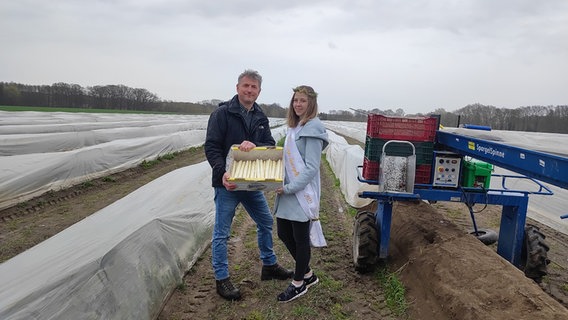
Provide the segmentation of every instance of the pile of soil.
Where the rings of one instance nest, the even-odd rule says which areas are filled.
[[[344,201],[332,171],[325,163],[322,167],[322,194],[321,219],[329,247],[312,249],[312,267],[320,278],[320,283],[299,299],[287,304],[278,303],[275,296],[288,286],[288,281],[260,281],[260,268],[254,223],[242,209],[237,213],[230,243],[230,268],[232,281],[242,289],[243,300],[235,302],[225,301],[216,294],[211,263],[211,253],[208,249],[184,278],[166,302],[158,319],[456,319],[568,319],[568,237],[530,219],[526,222],[539,226],[550,246],[548,274],[539,285],[497,254],[494,245],[486,246],[468,232],[471,227],[468,208],[460,203],[438,203],[433,205],[423,202],[395,203],[392,222],[389,258],[373,272],[361,274],[355,270],[352,260],[352,239],[354,212]],[[203,148],[196,148],[161,161],[152,166],[139,167],[96,180],[68,189],[50,193],[0,212],[0,261],[3,261],[48,238],[160,176],[181,167],[204,161]],[[385,274],[396,274],[404,286],[406,306],[395,305],[383,279]],[[501,208],[489,207],[477,216],[477,225],[498,230]],[[292,269],[293,262],[280,241],[275,237],[274,245],[281,264]],[[267,193],[268,202],[273,201],[273,195]]]

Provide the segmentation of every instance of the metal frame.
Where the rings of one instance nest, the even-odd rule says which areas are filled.
[[[497,253],[516,266],[519,267],[521,263],[521,255],[522,245],[524,238],[524,230],[528,205],[528,193],[514,192],[507,192],[490,190],[485,193],[477,191],[461,191],[441,189],[415,189],[413,194],[383,193],[367,191],[362,192],[359,196],[363,198],[367,198],[376,199],[378,204],[376,215],[377,228],[380,231],[379,258],[383,259],[387,257],[389,244],[392,215],[392,206],[395,201],[423,200],[477,203],[499,205],[503,205],[501,220]]]
[[[481,203],[502,206],[501,221],[497,246],[497,253],[517,267],[521,267],[521,259],[526,219],[528,206],[529,194],[554,195],[551,190],[535,179],[568,189],[568,158],[524,149],[494,142],[441,131],[437,131],[436,138],[439,145],[462,156],[469,156],[518,173],[525,176],[491,175],[503,179],[501,189],[462,188],[457,189],[437,188],[427,184],[416,184],[413,193],[374,192],[366,191],[360,193],[358,197],[376,199],[378,203],[376,214],[376,221],[380,236],[379,258],[383,259],[388,256],[388,251],[392,218],[392,206],[394,201],[420,200],[462,202],[470,204]],[[539,190],[535,192],[519,190],[511,190],[506,187],[506,179],[528,179],[539,185]],[[358,169],[358,181],[378,185],[378,181],[362,179]]]
[[[470,156],[479,160],[490,163],[502,168],[566,189],[568,189],[568,158],[556,155],[524,149],[495,142],[456,134],[442,131],[437,131],[436,136],[437,142],[452,151],[459,154]]]

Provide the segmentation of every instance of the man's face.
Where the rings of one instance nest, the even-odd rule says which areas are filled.
[[[261,90],[260,87],[259,82],[255,80],[245,76],[239,82],[236,87],[239,100],[246,107],[250,107],[255,102],[259,95]]]

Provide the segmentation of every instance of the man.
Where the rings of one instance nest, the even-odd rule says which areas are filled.
[[[262,191],[234,191],[236,185],[228,180],[231,176],[226,170],[226,159],[231,146],[238,145],[240,150],[247,152],[257,146],[270,146],[275,145],[275,141],[271,134],[268,119],[256,102],[261,90],[262,78],[258,72],[251,70],[245,70],[238,78],[236,88],[237,94],[229,101],[220,104],[218,108],[210,114],[204,148],[207,159],[212,168],[212,185],[215,190],[215,200],[216,212],[212,243],[212,261],[216,282],[216,288],[219,295],[228,300],[239,300],[241,296],[239,289],[234,287],[230,280],[228,264],[228,256],[227,243],[230,233],[231,226],[237,205],[241,203],[251,217],[257,224],[257,240],[262,262],[261,280],[267,280],[276,279],[285,280],[293,277],[293,272],[284,268],[277,264],[277,259],[273,249],[272,229],[273,219],[265,197]]]

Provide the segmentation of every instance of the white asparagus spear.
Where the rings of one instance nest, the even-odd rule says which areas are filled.
[[[237,179],[243,178],[242,177],[243,165],[243,161],[237,161],[237,169],[236,174],[234,178]]]
[[[249,169],[250,165],[249,161],[245,161],[244,165],[243,178],[247,178],[249,174]]]
[[[238,161],[234,160],[232,164],[232,165],[230,173],[232,179],[233,178],[236,176],[237,168]]]
[[[274,160],[272,161],[271,162],[272,167],[271,174],[272,179],[276,180],[277,179],[276,175],[277,165],[277,161]]]

